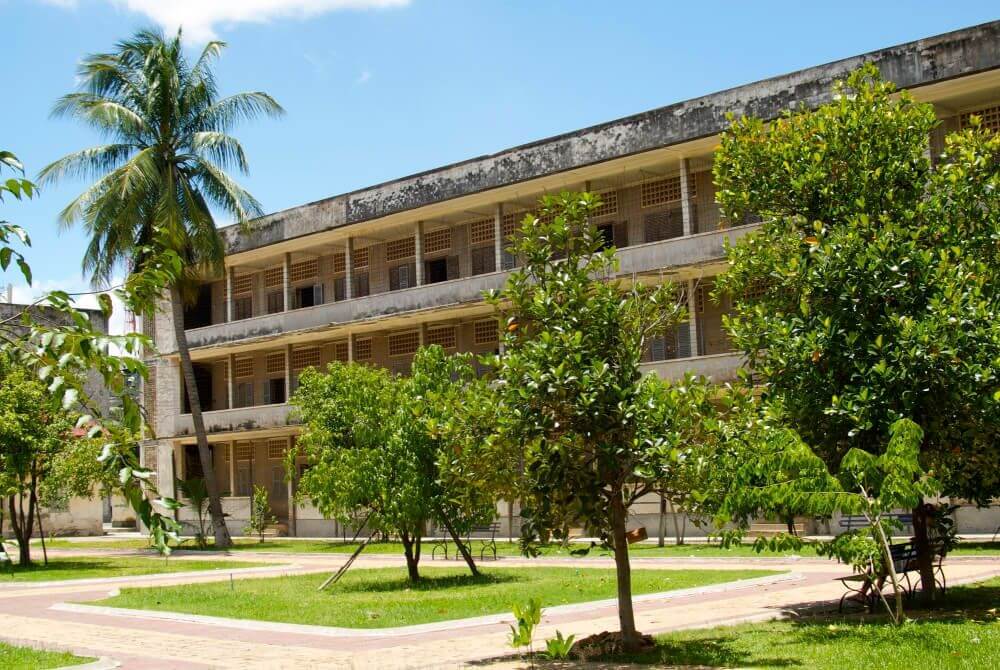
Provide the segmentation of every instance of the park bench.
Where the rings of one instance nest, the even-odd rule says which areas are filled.
[[[849,530],[866,527],[871,524],[866,517],[862,515],[847,515],[840,517],[839,522],[840,527]],[[893,513],[884,516],[894,518],[905,526],[912,526],[912,514],[908,513]]]
[[[486,551],[492,552],[495,561],[497,557],[497,546],[495,540],[496,534],[499,530],[499,521],[488,524],[471,527],[466,534],[465,540],[466,546],[471,548],[471,542],[475,533],[484,543],[480,550],[480,559],[484,560]],[[446,561],[448,557],[450,536],[446,528],[442,527],[439,535],[432,547],[432,560],[436,559],[436,551],[442,550]],[[455,557],[459,556],[456,546]]]
[[[886,566],[880,571],[864,571],[845,577],[838,578],[847,590],[841,597],[838,608],[842,613],[845,601],[852,600],[865,606],[871,611],[875,610],[886,582],[892,583],[889,572]],[[897,577],[900,581],[905,595],[911,598],[917,586],[910,578],[910,574],[918,571],[916,547],[912,541],[890,546],[890,554]],[[943,593],[946,589],[946,581],[942,563],[945,555],[944,546],[941,542],[932,542],[935,581]]]
[[[13,562],[7,552],[2,540],[0,540],[0,567],[5,568],[13,577]]]

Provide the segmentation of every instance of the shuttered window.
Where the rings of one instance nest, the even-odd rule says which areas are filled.
[[[273,314],[284,311],[284,292],[280,290],[278,291],[272,291],[267,294],[267,314]]]
[[[354,276],[353,297],[357,298],[360,297],[368,296],[370,292],[369,279],[369,275],[366,271],[361,273],[358,273]]]
[[[496,255],[493,246],[487,246],[470,249],[471,267],[471,276],[494,272],[496,269]]]
[[[419,346],[419,332],[415,331],[392,334],[388,336],[388,352],[390,356],[400,356],[415,353]]]
[[[498,325],[494,318],[475,322],[474,327],[474,342],[478,345],[496,343],[498,340]]]
[[[389,268],[389,288],[391,291],[409,288],[416,285],[415,267],[415,263],[408,263]]]

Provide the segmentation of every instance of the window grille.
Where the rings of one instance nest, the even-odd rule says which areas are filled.
[[[525,215],[524,211],[503,214],[501,230],[505,243],[513,235],[518,228],[521,221]]]
[[[966,113],[961,116],[961,126],[963,130],[970,127],[970,118],[973,114],[981,118],[981,128],[995,132],[1000,132],[1000,105],[996,105]]]
[[[333,360],[345,363],[349,361],[349,349],[347,341],[343,342],[338,342],[333,345]]]
[[[447,349],[455,348],[457,344],[456,329],[454,326],[448,326],[429,329],[427,330],[427,345],[433,345],[435,344]]]
[[[346,254],[343,252],[333,253],[333,269],[334,273],[341,273],[346,272]]]
[[[611,190],[600,194],[601,204],[593,213],[592,217],[596,218],[613,215],[618,213],[618,191]]]
[[[492,219],[485,219],[470,223],[470,245],[493,243],[494,240],[495,228],[495,221]]]
[[[389,262],[403,259],[411,257],[415,255],[415,250],[414,237],[410,236],[405,238],[390,241],[386,243],[386,261]]]
[[[235,459],[238,461],[242,460],[246,461],[251,459],[252,453],[252,444],[248,441],[235,442]]]
[[[372,339],[369,337],[356,339],[354,345],[354,359],[357,361],[366,361],[372,359]]]
[[[353,264],[354,268],[364,268],[368,267],[370,258],[369,247],[362,248],[353,250],[352,254]]]
[[[252,406],[256,404],[254,398],[254,385],[252,381],[242,382],[236,384],[234,390],[234,407],[239,408]]]
[[[234,320],[239,320],[251,318],[253,315],[253,302],[252,295],[248,294],[243,296],[234,298],[233,303],[233,316]]]
[[[642,183],[640,190],[640,204],[642,208],[651,207],[680,200],[682,198],[680,176],[675,176],[664,179]],[[689,199],[696,197],[696,183],[693,175],[689,175],[688,182]]]
[[[237,378],[253,376],[253,358],[239,358],[235,360],[235,377]]]
[[[410,332],[392,334],[388,336],[388,352],[390,356],[397,356],[415,353],[420,343],[419,331],[412,331]]]
[[[285,356],[284,352],[276,352],[267,354],[266,359],[266,370],[267,374],[283,374],[285,367]]]
[[[743,301],[756,301],[762,299],[765,295],[768,287],[767,282],[761,280],[757,280],[748,285],[743,292]]]
[[[279,290],[280,291],[272,291],[267,294],[267,314],[273,314],[284,311],[284,292]]]
[[[487,319],[489,320],[477,321],[474,325],[474,341],[477,345],[494,343],[498,341],[498,325],[495,319]]]
[[[292,370],[302,370],[308,367],[319,367],[320,363],[320,349],[317,347],[311,347],[294,350],[292,352]]]
[[[252,292],[252,285],[253,275],[243,275],[241,276],[237,276],[233,278],[232,285],[233,294],[238,295]]]
[[[272,460],[279,460],[283,458],[286,450],[287,442],[284,438],[272,438],[267,441],[267,448],[268,458]]]
[[[267,268],[264,272],[264,283],[265,287],[270,288],[281,286],[283,284],[284,270],[282,266]]]
[[[423,250],[424,254],[445,251],[451,248],[452,244],[452,232],[450,228],[445,228],[429,232],[424,235],[424,248]]]
[[[643,218],[644,235],[646,243],[681,237],[683,234],[683,216],[680,207],[668,210],[646,214]]]
[[[310,260],[292,264],[290,270],[290,281],[293,282],[303,281],[315,278],[318,274],[318,259]]]
[[[706,290],[705,286],[697,286],[695,293],[695,309],[698,314],[705,313]]]
[[[471,276],[479,275],[496,271],[496,257],[494,248],[491,244],[490,246],[479,247],[470,249],[471,269]]]

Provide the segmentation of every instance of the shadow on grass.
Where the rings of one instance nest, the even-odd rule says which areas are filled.
[[[414,583],[403,577],[381,578],[376,581],[366,578],[362,581],[347,580],[328,590],[331,595],[348,592],[360,592],[373,593],[396,592],[403,590],[433,592],[470,587],[524,581],[528,580],[523,576],[512,574],[481,573],[478,577],[467,574],[434,575],[432,571],[424,570],[419,581]]]
[[[939,603],[928,606],[915,602],[909,602],[906,612],[912,623],[899,627],[891,625],[886,614],[806,615],[794,620],[748,625],[730,629],[679,632],[658,637],[656,649],[643,653],[600,659],[599,668],[627,668],[633,666],[691,666],[707,668],[754,667],[810,667],[818,652],[827,658],[841,654],[856,655],[861,648],[891,654],[894,649],[920,653],[929,661],[937,655],[952,653],[953,643],[946,642],[952,633],[940,633],[942,627],[985,627],[994,628],[1000,620],[996,607],[1000,600],[1000,578],[983,584],[953,587]],[[929,634],[926,623],[936,625],[939,634]]]

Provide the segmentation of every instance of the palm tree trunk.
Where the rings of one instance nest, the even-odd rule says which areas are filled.
[[[197,442],[199,456],[209,500],[209,514],[211,518],[216,549],[225,549],[232,546],[232,540],[224,518],[209,445],[207,439],[198,390],[186,337],[184,326],[182,298],[178,287],[171,287],[170,292],[174,332]]]

